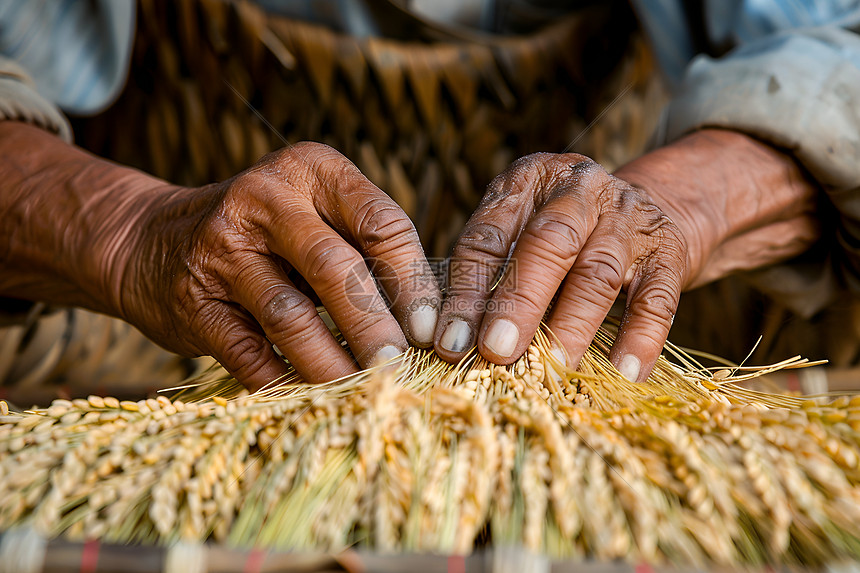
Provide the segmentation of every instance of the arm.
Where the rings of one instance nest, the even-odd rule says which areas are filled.
[[[302,276],[325,305],[344,334],[359,366],[365,367],[405,350],[407,343],[430,345],[440,296],[412,224],[391,199],[363,177],[353,165],[328,146],[304,143],[269,155],[252,168],[227,181],[197,189],[174,186],[143,173],[96,158],[35,127],[8,121],[0,123],[0,217],[5,231],[0,235],[0,295],[82,306],[126,319],[165,347],[186,355],[211,354],[247,386],[256,387],[287,372],[272,348],[273,341],[308,381],[323,381],[356,371],[357,365],[329,333],[310,300],[290,281],[289,272]],[[373,281],[377,279],[394,303],[389,311]],[[363,256],[374,259],[381,270],[371,277]]]
[[[737,132],[705,129],[640,158],[611,175],[585,156],[538,154],[517,161],[493,182],[455,247],[450,298],[445,301],[436,336],[436,350],[449,361],[457,360],[470,345],[451,347],[447,328],[467,328],[483,356],[496,363],[510,364],[523,354],[554,295],[559,294],[549,318],[549,325],[561,343],[571,365],[577,364],[620,291],[627,291],[627,305],[610,359],[630,380],[645,380],[665,341],[682,291],[737,271],[781,261],[803,251],[818,235],[814,206],[817,187],[807,179],[791,157]],[[513,246],[507,276],[491,294],[491,280]],[[456,271],[456,261],[468,261],[468,266],[486,271],[478,279]]]
[[[0,237],[0,293],[6,296],[80,306],[108,314],[119,314],[121,286],[119,282],[121,273],[116,267],[124,253],[118,251],[117,235],[127,235],[144,213],[146,204],[169,187],[165,182],[93,157],[38,128],[14,121],[1,121],[0,126],[0,179],[0,216],[5,230]]]

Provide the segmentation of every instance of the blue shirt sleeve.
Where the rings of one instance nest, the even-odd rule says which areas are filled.
[[[769,37],[775,34],[795,29],[826,26],[854,29],[860,24],[860,0],[700,0],[696,1],[676,0],[630,0],[670,87],[675,89],[680,85],[687,66],[701,52],[711,56],[720,55],[734,48]]]
[[[0,5],[0,55],[17,63],[32,77],[39,93],[68,112],[78,114],[94,114],[108,106],[120,93],[127,75],[134,32],[135,0],[47,0],[38,2],[31,0],[4,0]]]

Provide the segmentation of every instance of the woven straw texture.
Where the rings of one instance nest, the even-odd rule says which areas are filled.
[[[527,37],[487,37],[410,20],[403,24],[413,39],[353,38],[310,24],[264,14],[251,3],[215,0],[141,1],[131,77],[123,96],[111,110],[77,129],[78,142],[96,151],[178,183],[199,185],[226,178],[249,166],[268,151],[303,140],[327,142],[355,162],[370,179],[396,199],[415,222],[429,255],[444,256],[491,179],[519,156],[536,151],[562,151],[575,139],[573,150],[588,152],[611,167],[642,151],[663,100],[661,85],[653,80],[653,63],[643,43],[630,39],[632,17],[615,18],[609,28],[610,11],[601,9],[580,13]],[[584,127],[623,90],[623,105],[614,105],[592,130]]]

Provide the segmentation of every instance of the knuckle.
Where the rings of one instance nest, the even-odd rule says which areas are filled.
[[[281,188],[261,174],[256,172],[241,176],[242,180],[237,180],[226,189],[217,212],[208,222],[210,229],[216,232],[220,229],[237,230],[258,228],[259,224],[253,224],[252,220],[260,218],[260,214],[273,208],[270,204],[275,199],[280,199],[275,194],[277,189]]]
[[[562,181],[565,188],[585,186],[592,187],[596,185],[602,187],[611,183],[613,178],[608,174],[601,164],[586,156],[578,154],[565,154],[559,156],[555,168],[551,171]]]
[[[338,153],[335,149],[328,145],[323,143],[311,141],[301,141],[289,147],[282,148],[285,150],[297,152],[311,152],[320,154],[323,153]]]
[[[534,166],[554,159],[558,157],[558,154],[547,152],[535,152],[522,156],[511,163],[511,168],[515,168],[521,166]]]
[[[668,256],[684,259],[687,247],[686,241],[677,225],[663,209],[646,197],[640,189],[628,185],[621,188],[615,195],[613,199],[613,210],[621,216],[633,222],[637,233],[641,237],[645,237],[647,244],[651,246],[651,253],[659,252]]]
[[[611,206],[614,211],[625,214],[630,214],[641,204],[645,204],[646,200],[637,188],[630,186],[619,186],[615,191],[611,198]]]
[[[540,321],[547,309],[538,304],[534,299],[536,295],[536,289],[519,289],[515,288],[505,290],[496,294],[493,298],[493,307],[499,311],[503,311],[511,316],[521,317],[532,320],[535,318]]]
[[[612,197],[611,204],[613,210],[624,215],[632,216],[637,224],[646,231],[650,228],[655,228],[671,221],[661,208],[645,195],[643,190],[616,179],[619,184],[615,186],[615,192]]]
[[[230,205],[233,200],[229,191],[219,208],[213,215],[206,218],[198,229],[194,242],[196,247],[201,247],[210,252],[214,249],[219,249],[219,254],[234,251],[239,240],[233,220],[236,210]],[[196,252],[193,248],[192,252]]]
[[[480,221],[468,225],[459,238],[453,252],[455,258],[467,259],[476,254],[498,259],[507,259],[511,239],[500,226],[490,221]]]
[[[564,154],[557,154],[546,152],[537,152],[520,157],[513,162],[489,184],[484,201],[498,201],[525,189],[531,188],[537,190],[536,196],[537,200],[546,196],[547,192],[559,187],[567,188],[574,182],[597,171],[605,173],[601,166],[586,156],[574,153]],[[538,185],[527,185],[531,180]]]
[[[377,338],[374,335],[377,328],[384,325],[387,317],[387,313],[380,312],[372,313],[363,313],[355,317],[350,327],[350,335],[356,339],[365,340],[371,340]]]
[[[278,161],[292,165],[298,162],[304,164],[314,169],[320,162],[342,157],[342,155],[330,146],[323,143],[308,141],[303,141],[294,145],[282,148],[275,152],[278,156]]]
[[[673,277],[665,277],[660,280],[651,281],[647,286],[643,287],[630,302],[630,309],[631,313],[643,320],[651,321],[666,330],[671,326],[678,305],[680,288]]]
[[[605,252],[599,252],[578,262],[575,272],[583,278],[583,287],[595,294],[602,300],[608,297],[615,298],[615,293],[623,287],[625,269],[616,254]]]
[[[270,195],[272,186],[257,173],[249,173],[243,181],[230,184],[219,197],[217,205],[197,228],[193,239],[196,247],[203,250],[208,254],[216,251],[221,255],[250,250],[258,252],[266,252],[265,236],[267,215],[277,208],[287,203],[292,206],[293,201],[279,196],[275,201]]]
[[[604,177],[601,181],[601,188],[598,196],[600,204],[605,212],[619,213],[631,218],[632,221],[637,221],[637,211],[653,203],[642,188],[630,184],[623,180],[603,171]]]
[[[406,243],[417,240],[417,233],[412,222],[398,206],[386,196],[373,199],[367,202],[359,208],[355,215],[357,223],[356,227],[360,236],[369,248],[384,243]]]
[[[682,250],[686,250],[687,245],[686,240],[677,224],[667,215],[663,214],[659,223],[659,225],[664,242],[674,245]]]
[[[553,332],[563,340],[566,339],[570,340],[573,346],[577,348],[588,345],[594,336],[594,330],[588,322],[581,317],[567,310],[554,313],[552,319],[551,327]]]
[[[544,163],[551,160],[557,155],[547,152],[537,152],[517,158],[501,173],[490,181],[482,203],[485,204],[498,201],[529,188],[522,182],[541,177]]]
[[[263,368],[270,358],[268,344],[263,337],[248,332],[229,338],[221,353],[221,359],[233,372],[245,377],[251,376]]]
[[[587,206],[593,209],[599,209],[607,205],[607,198],[612,196],[616,181],[600,164],[585,156],[577,154],[558,155],[555,161],[545,166],[541,183],[542,193],[536,197],[536,204],[562,197],[571,197],[576,198],[581,206]]]
[[[566,270],[570,268],[577,254],[581,249],[583,241],[581,234],[576,227],[575,222],[568,216],[556,213],[542,213],[537,215],[527,230],[528,235],[535,244],[543,258],[550,256]]]
[[[676,224],[666,215],[661,211],[653,214],[644,234],[652,238],[652,256],[662,265],[672,271],[676,270],[681,274],[681,268],[687,264],[688,246],[687,241]]]
[[[194,309],[194,313],[201,313],[194,318],[201,318],[209,316],[213,318],[218,314],[213,311],[212,301],[225,300],[228,296],[228,283],[220,279],[218,274],[211,271],[209,261],[192,261],[181,268],[181,272],[177,273],[172,282],[165,290],[177,307],[184,309]]]
[[[303,181],[308,182],[312,181],[321,174],[323,165],[330,168],[333,166],[354,167],[346,158],[333,148],[323,143],[305,141],[278,149],[266,155],[258,161],[256,165],[239,176],[242,180],[242,187],[253,192],[258,189],[266,190],[267,186],[273,179],[282,183]],[[306,184],[297,186],[300,188],[309,186]]]
[[[351,269],[355,269],[363,263],[353,248],[338,237],[327,237],[314,241],[305,251],[305,260],[309,275],[307,279],[312,282],[315,277],[345,277]]]
[[[259,320],[264,327],[272,328],[280,331],[293,329],[306,316],[316,316],[316,308],[309,299],[297,290],[288,287],[279,290],[267,301],[261,307]]]
[[[253,167],[239,175],[238,177],[251,182],[256,178],[261,179],[272,173],[281,173],[283,169],[291,168],[297,164],[299,159],[296,150],[303,148],[305,141],[292,146],[286,146],[272,151],[261,157]]]
[[[511,166],[508,169],[495,177],[491,180],[480,204],[484,206],[496,203],[506,198],[515,193],[516,189],[515,182],[510,172]]]
[[[386,312],[379,312],[373,313],[367,312],[353,315],[343,329],[343,333],[355,355],[356,360],[361,363],[380,347],[380,341],[396,339],[403,336],[398,324],[392,316]]]
[[[641,232],[650,235],[654,235],[659,233],[665,233],[669,228],[674,226],[670,218],[663,212],[661,208],[652,203],[643,201],[636,204],[635,208],[639,219]]]
[[[561,163],[565,168],[567,177],[592,177],[598,175],[606,175],[606,171],[601,164],[586,156],[578,154],[566,154],[559,157]]]
[[[275,337],[277,345],[281,352],[289,357],[294,358],[297,352],[306,353],[312,355],[322,341],[320,338],[320,331],[315,326],[313,322],[316,315],[312,316],[306,314],[295,316],[293,320],[284,320],[285,328],[279,331]]]
[[[301,146],[293,148],[296,159],[317,176],[330,183],[327,187],[332,188],[331,183],[346,175],[346,181],[350,181],[354,175],[360,175],[358,168],[346,157],[334,148],[326,144],[315,142],[304,142]]]
[[[547,152],[534,152],[520,157],[511,163],[505,172],[514,173],[522,172],[524,170],[542,170],[544,165],[553,161],[560,157],[558,154]]]

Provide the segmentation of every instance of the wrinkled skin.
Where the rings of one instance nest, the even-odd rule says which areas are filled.
[[[816,190],[791,158],[742,134],[706,129],[638,159],[612,175],[584,155],[533,154],[516,161],[494,181],[454,247],[449,288],[434,340],[437,352],[449,361],[459,360],[476,341],[481,354],[496,364],[511,364],[524,353],[551,302],[555,300],[547,322],[560,343],[559,354],[575,367],[619,294],[626,292],[626,305],[610,359],[628,379],[642,381],[648,376],[667,338],[682,291],[744,269],[750,269],[785,259],[804,251],[819,235],[814,202]],[[502,267],[506,271],[496,288],[492,288]]]

